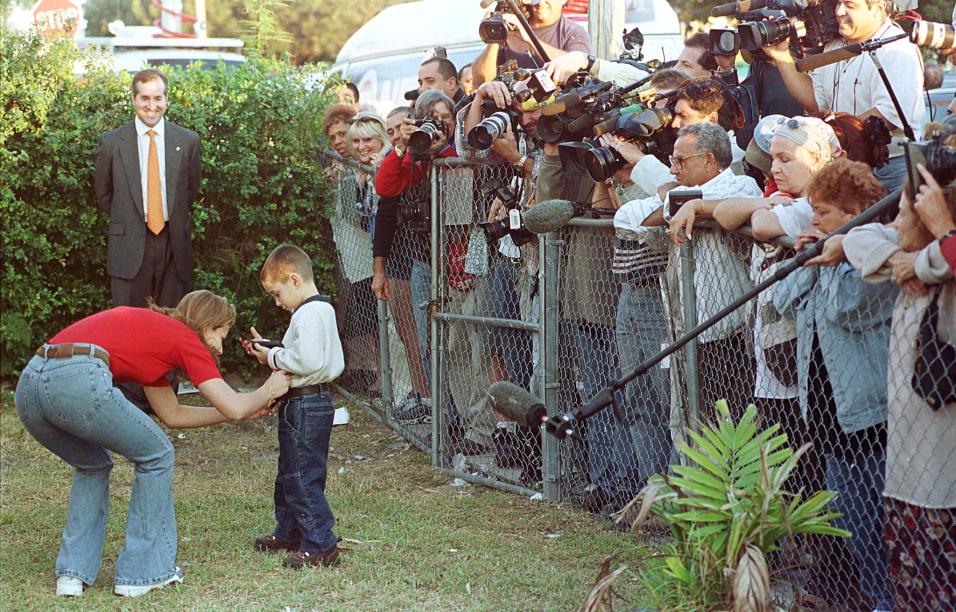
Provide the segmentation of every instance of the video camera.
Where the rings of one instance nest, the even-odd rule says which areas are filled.
[[[672,151],[676,134],[674,130],[669,129],[674,117],[672,108],[648,108],[641,111],[623,115],[611,122],[595,127],[595,133],[599,136],[605,133],[611,133],[636,145],[646,155],[664,157]],[[583,142],[563,143],[559,145],[559,154],[562,160],[562,165],[575,162],[585,167],[591,179],[597,182],[607,180],[628,163],[615,148],[601,146],[596,139]]]
[[[709,33],[709,52],[713,55],[736,55],[738,50],[757,51],[766,46],[778,43],[789,37],[792,45],[800,49],[806,54],[815,54],[821,52],[825,45],[839,36],[839,26],[835,14],[835,8],[838,0],[745,0],[718,6],[711,10],[711,16],[735,16],[740,22],[736,29],[713,28]]]
[[[529,16],[527,9],[522,5],[515,6],[513,3],[502,0],[498,0],[493,13],[479,23],[479,35],[485,44],[490,44],[494,43],[503,44],[507,41],[508,35],[508,25],[503,16],[504,13],[514,13],[514,9],[517,8],[526,20]],[[487,4],[483,3],[483,6],[488,6],[492,3],[488,2]]]
[[[507,218],[492,222],[486,221],[478,223],[478,227],[482,229],[486,240],[489,245],[493,245],[506,235],[510,235],[515,245],[520,246],[530,241],[535,235],[524,228],[519,205],[514,193],[507,184],[501,181],[496,181],[485,185],[482,191],[485,195],[499,198],[509,211]]]

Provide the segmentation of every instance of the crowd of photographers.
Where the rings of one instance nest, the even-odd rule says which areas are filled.
[[[569,216],[613,217],[613,233],[582,229],[564,233],[560,291],[562,403],[582,402],[674,340],[685,329],[682,287],[692,285],[698,322],[716,314],[806,250],[902,186],[899,206],[883,204],[875,221],[826,240],[818,255],[698,336],[699,418],[713,420],[715,399],[727,398],[734,413],[755,402],[766,424],[779,423],[794,444],[813,443],[795,476],[796,488],[836,490],[837,523],[853,533],[847,544],[820,544],[810,582],[823,600],[857,609],[952,609],[956,599],[956,296],[956,183],[956,99],[944,124],[924,122],[922,53],[914,41],[953,49],[953,32],[938,45],[921,24],[898,19],[891,0],[777,1],[761,14],[739,14],[740,27],[693,35],[675,62],[641,62],[639,34],[625,39],[628,57],[617,61],[592,56],[587,32],[561,15],[562,0],[525,0],[521,12],[500,1],[480,27],[486,47],[465,72],[439,56],[421,64],[417,101],[382,118],[343,103],[329,108],[325,131],[335,151],[363,165],[329,170],[350,177],[333,223],[347,285],[343,337],[352,369],[376,372],[375,299],[386,300],[409,362],[412,390],[392,414],[403,424],[425,423],[431,418],[428,302],[431,290],[432,164],[438,158],[463,158],[473,169],[452,197],[443,197],[442,277],[448,281],[444,311],[537,324],[539,305],[537,233],[560,229],[541,211],[533,225],[527,211],[570,207]],[[442,359],[448,363],[450,449],[465,456],[492,456],[500,466],[519,468],[521,482],[540,480],[540,434],[494,413],[484,388],[503,379],[537,392],[541,376],[536,336],[522,328],[449,323]],[[617,408],[598,412],[583,428],[586,482],[579,497],[589,509],[606,515],[623,507],[652,475],[667,471],[687,423],[680,368],[655,367],[620,390]],[[681,266],[679,246],[692,241],[696,268]],[[739,82],[734,63],[739,51],[749,63],[748,77]],[[751,239],[735,231],[749,225]]]

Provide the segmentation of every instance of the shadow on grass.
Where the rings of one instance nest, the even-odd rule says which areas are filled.
[[[184,584],[123,603],[112,595],[113,562],[119,552],[133,472],[131,464],[117,457],[111,483],[111,503],[103,565],[96,584],[77,601],[55,600],[53,570],[69,492],[71,469],[28,436],[15,413],[11,393],[3,391],[0,420],[0,606],[8,610],[63,608],[106,609],[120,605],[168,609],[437,609],[575,609],[582,603],[605,557],[618,553],[617,564],[630,567],[615,583],[615,590],[628,600],[619,606],[624,610],[640,604],[640,587],[634,574],[651,551],[632,536],[608,530],[608,525],[569,505],[538,502],[472,485],[452,486],[450,477],[431,470],[429,458],[360,410],[352,410],[352,424],[333,429],[328,494],[346,551],[339,568],[296,571],[281,568],[281,557],[256,553],[251,546],[253,538],[272,531],[272,493],[278,448],[275,417],[196,430],[169,430],[176,452],[174,492],[179,530],[179,562],[187,571]]]

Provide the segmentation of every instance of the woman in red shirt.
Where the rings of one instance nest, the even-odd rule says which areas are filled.
[[[184,296],[175,309],[117,307],[83,319],[64,329],[39,348],[20,376],[15,395],[17,413],[32,437],[75,468],[66,524],[56,564],[57,595],[81,595],[85,585],[92,585],[100,568],[104,540],[112,451],[135,463],[135,475],[129,507],[124,546],[115,564],[115,594],[133,597],[183,579],[183,570],[176,565],[177,536],[172,494],[174,450],[164,430],[123,396],[113,383],[133,381],[141,384],[155,413],[168,428],[198,427],[265,414],[273,401],[289,390],[289,375],[275,371],[258,390],[238,394],[223,379],[217,364],[224,340],[235,320],[235,308],[225,299],[208,291],[195,291]],[[182,369],[213,407],[182,406],[165,376],[172,368]]]

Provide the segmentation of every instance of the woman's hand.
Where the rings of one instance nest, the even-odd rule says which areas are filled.
[[[925,181],[920,187],[915,199],[914,208],[922,222],[935,238],[940,238],[948,232],[956,228],[953,217],[948,208],[943,190],[932,175],[924,165],[920,164],[916,167]]]
[[[833,236],[825,241],[821,254],[808,260],[804,265],[807,266],[815,265],[828,266],[833,266],[842,262],[845,258],[843,246],[843,240],[845,236],[841,234]]]
[[[274,370],[263,386],[267,391],[272,401],[284,396],[291,386],[292,375],[286,372],[279,370]]]
[[[825,237],[825,234],[816,228],[810,228],[803,231],[799,234],[794,246],[795,250],[802,250],[804,246],[814,243]]]
[[[895,252],[887,261],[891,269],[891,274],[896,283],[902,286],[906,282],[912,279],[916,278],[915,267],[916,253],[910,252],[906,252],[901,250]]]

